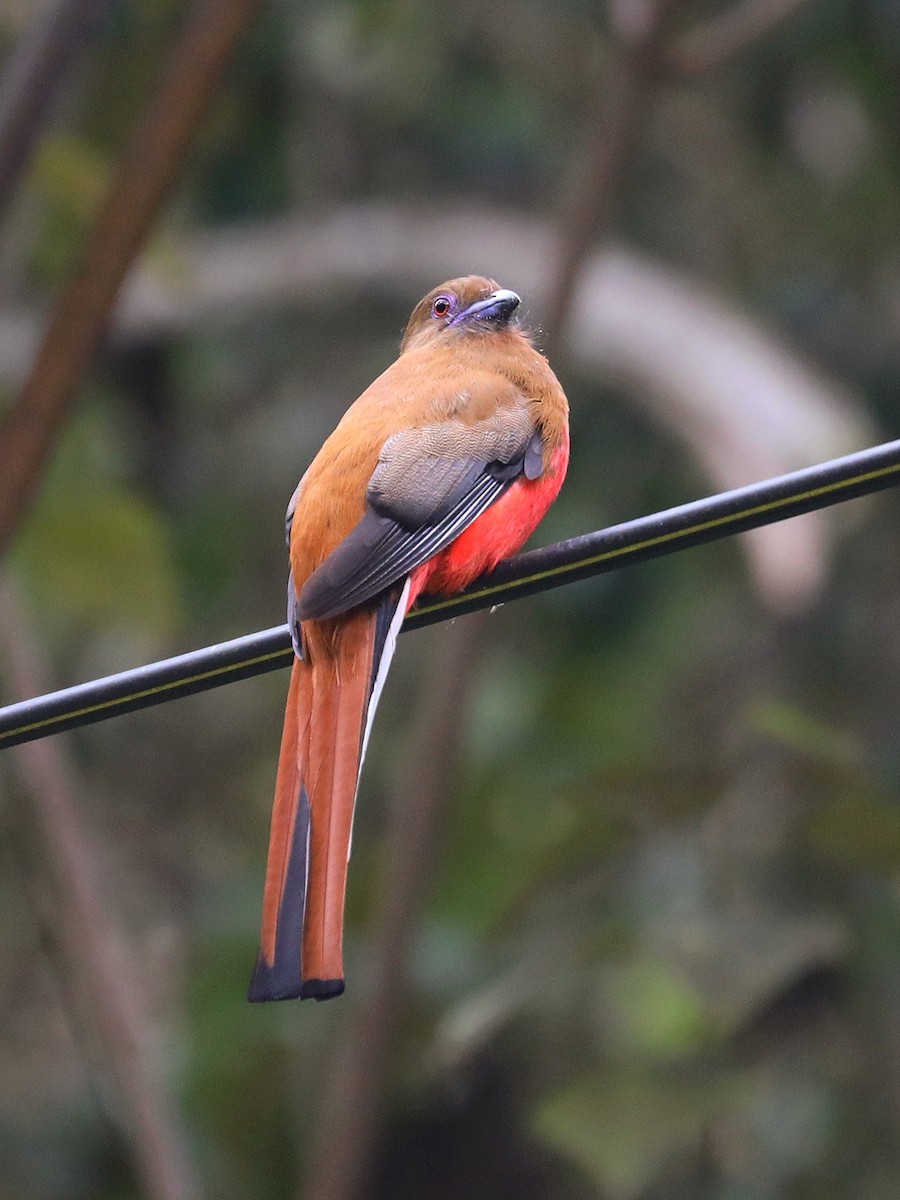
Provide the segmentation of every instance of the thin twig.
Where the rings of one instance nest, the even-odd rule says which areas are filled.
[[[755,43],[761,40],[804,5],[808,0],[742,0],[731,7],[676,39],[661,52],[660,65],[669,76],[687,79],[714,72],[739,57]]]
[[[544,342],[550,358],[558,349],[568,322],[573,300],[588,252],[608,234],[622,194],[627,168],[632,161],[655,90],[659,52],[667,22],[673,5],[672,0],[615,0],[609,5],[615,45],[607,79],[597,82],[595,101],[590,105],[585,136],[587,144],[579,158],[577,174],[561,218],[561,243],[547,321],[548,335]]]
[[[6,549],[37,488],[45,464],[57,440],[75,394],[105,328],[122,281],[149,232],[185,158],[225,70],[259,8],[259,0],[203,0],[195,8],[172,53],[163,81],[149,104],[98,213],[79,262],[56,305],[32,371],[19,398],[0,426],[0,556]]]
[[[40,12],[15,47],[0,76],[0,222],[4,216],[23,172],[27,166],[45,120],[72,66],[89,43],[110,0],[57,0]]]
[[[58,938],[74,993],[82,1004],[81,1022],[88,1024],[104,1055],[97,1067],[112,1078],[124,1113],[113,1115],[129,1148],[142,1193],[150,1200],[195,1200],[199,1195],[196,1173],[187,1155],[186,1140],[175,1110],[155,1075],[147,1051],[149,1040],[138,999],[141,989],[132,963],[112,930],[100,892],[93,852],[79,816],[74,769],[66,756],[63,738],[20,746],[14,751],[44,853],[43,860],[59,904]],[[12,581],[0,577],[0,650],[10,688],[16,692],[48,686],[36,639]]]

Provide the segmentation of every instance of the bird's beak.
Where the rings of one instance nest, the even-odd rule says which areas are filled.
[[[456,324],[462,321],[475,318],[480,320],[506,322],[520,303],[520,297],[515,292],[505,289],[498,289],[485,298],[474,303],[457,315],[450,324]]]

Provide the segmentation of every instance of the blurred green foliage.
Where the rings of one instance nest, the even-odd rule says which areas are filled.
[[[893,1200],[900,1192],[900,800],[897,497],[885,493],[859,510],[812,602],[791,617],[766,607],[735,544],[720,544],[510,606],[491,617],[489,646],[475,677],[431,890],[411,961],[412,999],[394,1048],[369,1195],[697,1200]],[[387,282],[344,305],[290,300],[114,338],[104,352],[12,557],[63,685],[281,620],[285,573],[281,513],[298,477],[345,406],[390,359],[414,296]],[[354,992],[366,996],[364,943],[380,873],[380,839],[411,716],[430,686],[430,633],[404,638],[370,752],[357,816],[349,907],[349,996],[333,1005],[247,1007],[285,679],[267,677],[83,731],[71,739],[110,907],[137,957],[160,1072],[178,1096],[210,1197],[295,1196],[311,1158],[323,1090]],[[433,5],[347,1],[272,7],[242,53],[147,257],[158,278],[190,280],[178,238],[282,216],[320,214],[369,198],[439,208],[451,200],[552,218],[585,138],[583,123],[609,51],[603,20],[591,4]],[[892,0],[811,0],[774,35],[714,79],[663,88],[623,198],[616,235],[747,309],[815,364],[856,388],[888,438],[900,419],[898,336],[900,27]],[[125,1198],[139,1194],[110,1116],[117,1106],[70,1015],[67,990],[39,935],[41,874],[16,815],[24,800],[3,763],[5,846],[0,884],[0,1196]],[[5,308],[41,311],[73,260],[121,148],[158,71],[180,8],[166,0],[132,0],[111,14],[39,150],[3,238]],[[550,541],[712,491],[686,444],[635,403],[630,388],[589,377],[563,357],[556,364],[574,405],[572,477],[539,537]],[[17,6],[1,7],[0,32],[13,48]],[[685,24],[722,6],[688,4]]]

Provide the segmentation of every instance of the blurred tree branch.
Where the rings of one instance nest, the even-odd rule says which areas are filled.
[[[95,219],[79,261],[56,304],[29,377],[16,403],[0,421],[0,556],[5,551],[32,498],[107,321],[124,276],[143,243],[199,129],[208,106],[238,44],[258,12],[259,0],[202,0],[194,6],[171,56],[163,81],[147,107]]]
[[[4,216],[23,172],[26,168],[45,119],[70,69],[95,33],[105,10],[111,7],[110,0],[57,0],[39,14],[14,49],[0,76],[0,222]]]
[[[626,171],[640,139],[641,130],[656,89],[671,77],[691,78],[719,69],[765,36],[803,4],[806,0],[745,0],[670,42],[666,34],[678,7],[672,0],[610,0],[609,9],[614,51],[608,68],[610,81],[596,88],[597,99],[586,133],[587,148],[562,219],[560,265],[549,307],[549,354],[555,353],[579,282],[581,268],[590,247],[602,238],[603,229],[615,216],[614,208],[621,195]]]
[[[96,1069],[111,1077],[124,1112],[111,1114],[128,1147],[143,1194],[150,1200],[192,1200],[200,1195],[195,1172],[187,1154],[187,1139],[176,1114],[148,1059],[148,1034],[138,998],[142,990],[131,961],[107,919],[92,849],[79,815],[75,770],[67,758],[62,737],[18,747],[13,752],[23,779],[33,822],[44,853],[42,860],[54,891],[58,928],[54,930],[83,1019],[104,1053]],[[37,642],[12,578],[0,575],[0,652],[9,689],[14,694],[27,694],[50,685]]]

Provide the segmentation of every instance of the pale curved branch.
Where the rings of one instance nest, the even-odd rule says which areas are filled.
[[[877,439],[862,404],[849,388],[810,366],[775,334],[698,280],[674,273],[659,262],[620,245],[588,257],[574,301],[566,341],[570,357],[587,376],[623,382],[651,419],[687,448],[716,488],[730,489],[856,449]],[[118,337],[170,336],[200,324],[243,319],[249,309],[274,303],[320,303],[323,292],[347,303],[367,288],[392,286],[405,304],[440,280],[467,270],[482,271],[515,287],[527,298],[530,321],[542,321],[549,305],[546,265],[555,244],[550,226],[516,213],[488,213],[476,206],[417,212],[389,205],[350,206],[319,220],[296,219],[196,238],[176,249],[177,278],[144,266],[126,287],[116,327]],[[798,607],[813,596],[825,568],[834,517],[825,514],[798,519],[741,539],[762,595],[777,607]],[[23,334],[23,322],[0,320],[0,368]]]
[[[620,245],[588,257],[575,298],[566,340],[569,356],[589,377],[621,381],[652,419],[685,446],[717,489],[729,489],[848,452],[877,439],[863,406],[851,389],[810,366],[779,337],[698,280],[672,272],[661,263]],[[486,214],[482,207],[455,207],[423,213],[375,203],[348,207],[319,220],[292,219],[196,237],[171,249],[166,261],[177,263],[177,272],[144,264],[125,287],[112,335],[118,339],[165,338],[199,326],[245,319],[254,308],[280,303],[319,304],[323,293],[347,303],[370,287],[383,294],[387,280],[406,304],[441,279],[472,269],[515,286],[527,300],[530,320],[541,322],[549,304],[546,264],[553,252],[553,235],[548,224],[513,213]],[[813,596],[825,570],[834,516],[807,516],[741,539],[763,597],[780,608],[799,607]],[[37,332],[33,318],[0,315],[0,375],[19,369]]]

